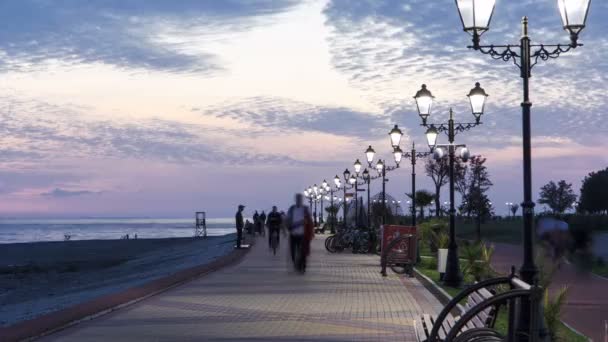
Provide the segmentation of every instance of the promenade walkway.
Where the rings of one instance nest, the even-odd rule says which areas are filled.
[[[283,240],[281,253],[273,257],[268,250],[266,241],[262,238],[240,264],[226,268],[121,310],[81,324],[47,337],[45,341],[273,341],[415,341],[413,319],[421,313],[435,313],[442,307],[429,292],[415,279],[403,279],[395,275],[384,278],[379,275],[378,256],[356,255],[348,253],[330,255],[323,248],[323,237],[319,236],[313,242],[313,252],[306,275],[295,274],[287,260],[286,244]]]
[[[581,273],[572,264],[563,264],[553,277],[552,289],[557,289],[563,286],[569,286],[567,301],[564,307],[562,317],[565,322],[590,338],[594,341],[604,341],[604,325],[608,317],[608,280],[589,273]],[[497,270],[508,273],[512,264],[520,268],[522,257],[522,246],[495,243],[496,248],[493,263]]]

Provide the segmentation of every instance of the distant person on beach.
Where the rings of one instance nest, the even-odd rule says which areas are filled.
[[[260,231],[261,235],[264,235],[265,233],[265,225],[267,216],[266,215],[264,211],[263,210],[260,216],[260,224],[261,228]]]
[[[289,208],[287,216],[287,225],[290,235],[290,243],[291,257],[295,267],[299,272],[304,273],[306,269],[306,259],[310,252],[310,242],[314,236],[314,230],[313,223],[309,208],[304,205],[303,195],[299,192],[295,197],[295,205],[293,205]]]
[[[239,205],[238,208],[237,212],[235,216],[236,225],[237,233],[237,248],[241,248],[242,237],[242,233],[244,226],[244,224],[242,212],[244,210],[245,206],[243,205]]]
[[[255,233],[259,233],[260,219],[259,215],[256,209],[252,218],[253,218],[253,222],[255,230]]]
[[[266,222],[268,229],[268,238],[269,248],[272,248],[271,241],[272,234],[276,232],[278,238],[278,242],[280,242],[280,231],[282,224],[282,219],[281,214],[277,211],[277,207],[273,206],[271,211],[268,215]]]

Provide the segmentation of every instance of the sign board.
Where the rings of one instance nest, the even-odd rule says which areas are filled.
[[[381,247],[383,251],[385,247],[389,245],[391,241],[402,235],[410,234],[416,236],[417,232],[416,227],[409,226],[393,225],[383,225],[381,228],[381,234],[382,238]]]

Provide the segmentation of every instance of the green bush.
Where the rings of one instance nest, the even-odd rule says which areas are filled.
[[[491,265],[491,261],[494,251],[494,247],[481,242],[465,242],[462,247],[460,256],[465,259],[463,266],[463,272],[465,276],[469,276],[478,282],[492,277],[495,275]]]
[[[438,248],[436,244],[435,235],[442,233],[447,234],[448,228],[448,223],[446,219],[437,218],[433,218],[422,223],[418,226],[420,229],[419,235],[420,233],[421,244],[423,244],[430,247],[432,253],[436,253],[437,249]]]

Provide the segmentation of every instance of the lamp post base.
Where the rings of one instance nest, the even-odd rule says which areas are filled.
[[[444,285],[455,288],[460,288],[462,285],[463,277],[459,265],[458,252],[456,246],[451,246],[448,250],[448,255],[447,260],[446,271],[443,280]]]

